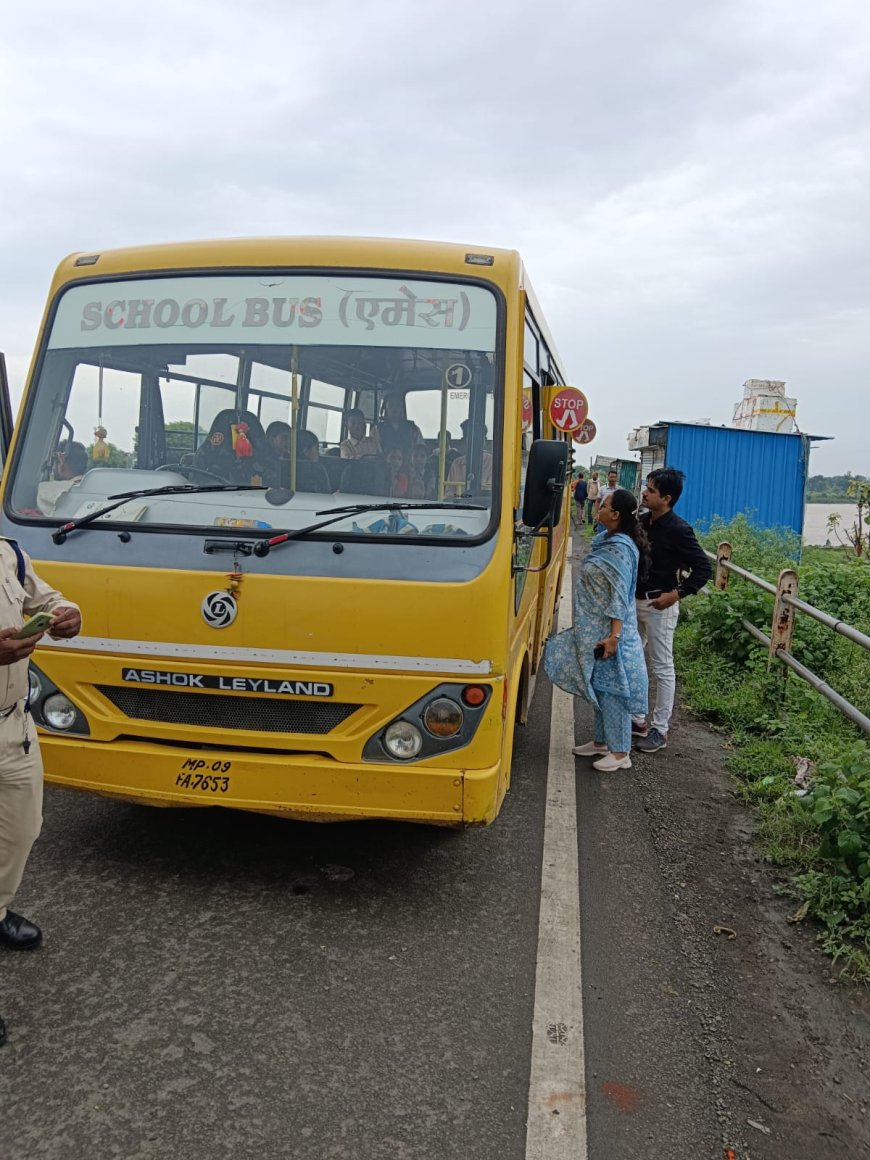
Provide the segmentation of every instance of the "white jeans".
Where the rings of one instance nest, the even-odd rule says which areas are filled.
[[[663,735],[667,735],[674,704],[676,683],[673,656],[673,639],[679,616],[679,601],[665,610],[653,609],[649,600],[636,600],[636,606],[639,632],[647,655],[648,668],[656,683],[656,693],[651,725]]]

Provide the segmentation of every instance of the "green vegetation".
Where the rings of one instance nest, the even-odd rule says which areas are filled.
[[[195,439],[194,434],[194,424],[187,421],[180,420],[166,423],[165,427],[166,435],[166,463],[178,463],[184,455],[195,453],[200,442],[205,438],[206,432],[199,428]]]
[[[165,462],[173,464],[180,462],[185,455],[192,455],[208,433],[199,427],[195,436],[193,422],[178,420],[165,423]],[[99,467],[124,468],[134,466],[138,447],[138,430],[133,439],[134,446],[132,451],[125,451],[109,441],[105,443],[106,452],[104,456],[98,459],[94,458],[95,443],[90,444],[86,449],[88,453],[90,466]]]
[[[711,590],[687,603],[676,641],[677,663],[688,705],[731,736],[734,746],[730,762],[741,797],[757,809],[758,835],[767,859],[789,872],[785,890],[801,901],[794,918],[814,917],[820,923],[820,942],[851,977],[870,982],[870,747],[867,736],[820,695],[776,662],[768,672],[767,653],[740,625],[744,618],[769,633],[773,598],[752,585],[732,575],[726,593]],[[848,551],[808,551],[799,570],[801,598],[870,634],[870,563]],[[799,613],[792,653],[860,710],[870,716],[870,653]],[[781,567],[793,567],[800,545],[790,532],[758,531],[740,517],[728,524],[715,524],[702,539],[709,550],[725,539],[733,545],[733,562],[774,583]]]
[[[840,513],[833,513],[827,518],[828,531],[834,535],[843,546],[848,546],[859,558],[868,551],[868,524],[870,524],[870,482],[854,478],[849,484],[847,491],[849,497],[856,506],[856,515],[851,525],[843,525]]]
[[[807,502],[814,503],[841,503],[854,502],[849,490],[850,485],[855,481],[864,478],[848,472],[844,475],[828,477],[819,475],[809,477],[807,483]]]

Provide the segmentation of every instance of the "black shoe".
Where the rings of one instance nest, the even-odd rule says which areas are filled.
[[[638,739],[635,743],[635,748],[639,751],[645,753],[653,753],[667,747],[667,735],[660,732],[657,728],[653,726],[649,730],[647,735]]]
[[[5,918],[0,923],[0,944],[12,949],[32,949],[38,946],[42,939],[41,931],[37,926],[21,916],[7,910]]]

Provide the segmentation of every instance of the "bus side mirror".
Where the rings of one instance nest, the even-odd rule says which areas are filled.
[[[567,441],[538,439],[531,444],[525,480],[522,520],[525,526],[537,529],[546,526],[553,528],[559,524],[562,511],[564,489],[566,485],[569,448]]]

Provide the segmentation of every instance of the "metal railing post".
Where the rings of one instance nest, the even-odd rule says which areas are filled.
[[[732,554],[732,545],[727,542],[722,542],[717,547],[714,585],[719,590],[723,591],[728,587],[729,571],[724,565],[731,560]]]
[[[795,608],[783,598],[788,597],[796,598],[798,592],[799,580],[797,572],[792,569],[784,569],[779,573],[771,627],[768,664],[769,670],[779,651],[790,654],[795,620]],[[783,668],[782,674],[787,680],[788,668]]]
[[[787,677],[789,669],[833,704],[845,716],[870,736],[870,718],[849,702],[819,677],[794,658],[790,652],[793,636],[795,614],[800,611],[870,653],[870,635],[798,598],[798,575],[793,569],[783,570],[779,576],[778,585],[774,585],[733,563],[731,544],[724,542],[718,545],[716,554],[705,549],[705,555],[715,564],[714,585],[720,591],[727,589],[730,572],[776,598],[770,637],[748,620],[742,619],[742,628],[769,651],[768,669],[773,660],[779,660],[784,666],[783,676]],[[784,683],[778,693],[784,697],[786,688]]]

